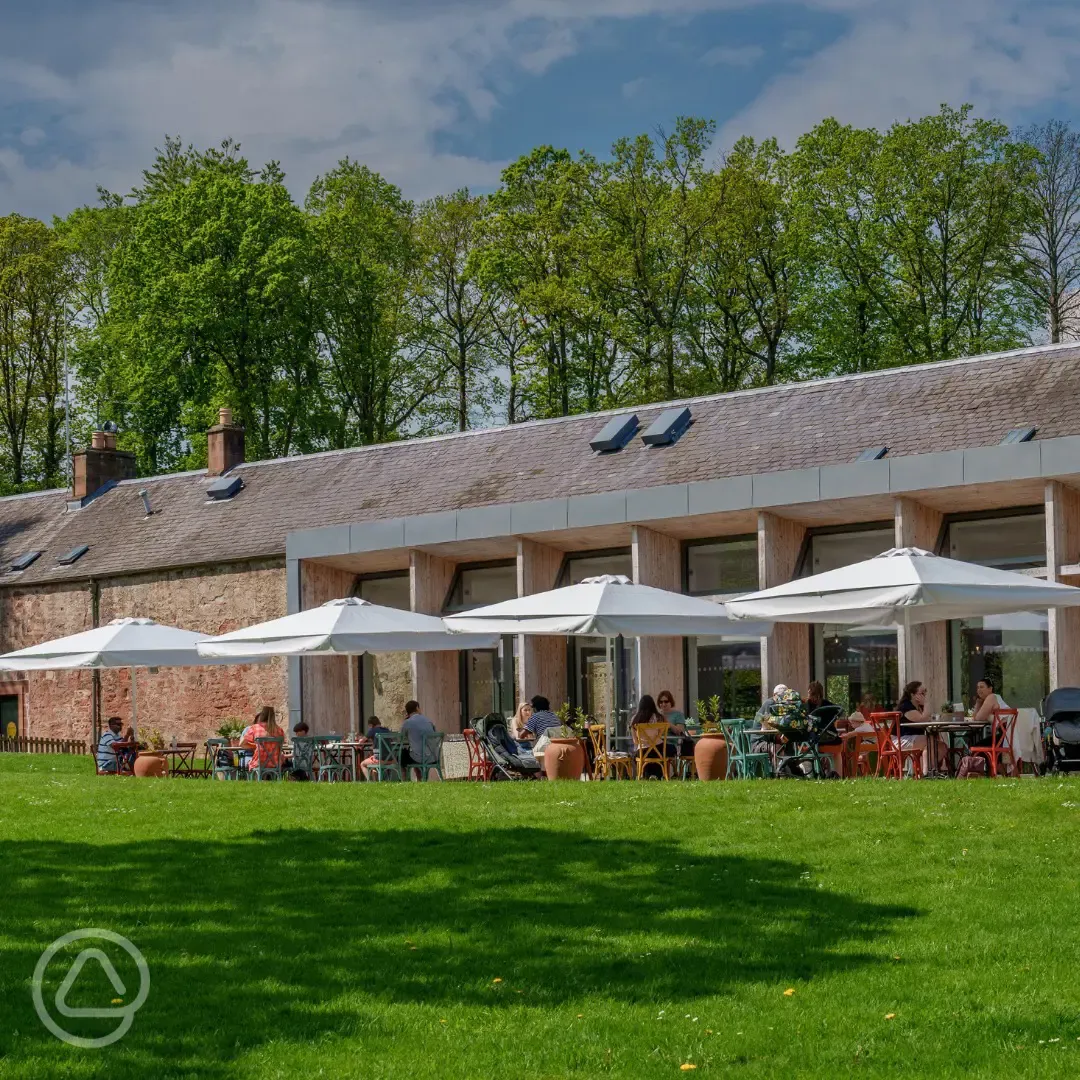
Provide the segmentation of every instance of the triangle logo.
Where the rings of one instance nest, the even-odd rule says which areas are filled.
[[[66,1000],[67,996],[88,960],[96,960],[119,997],[123,997],[126,992],[126,987],[112,962],[106,953],[97,948],[88,948],[79,953],[58,989],[55,1000],[56,1011],[65,1017],[104,1018],[123,1016],[129,1009],[123,1005],[110,1008],[85,1008],[68,1006]]]

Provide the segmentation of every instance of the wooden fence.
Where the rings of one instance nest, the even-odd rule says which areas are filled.
[[[78,754],[87,754],[87,745],[85,741],[68,739],[29,737],[16,737],[0,736],[0,752],[19,753]]]

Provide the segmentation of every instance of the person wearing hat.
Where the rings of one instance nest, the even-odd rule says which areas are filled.
[[[755,724],[760,727],[770,725],[773,708],[788,690],[787,684],[779,683],[773,687],[771,696],[765,699],[754,717]]]

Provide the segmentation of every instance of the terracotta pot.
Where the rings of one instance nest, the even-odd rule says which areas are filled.
[[[725,737],[720,733],[705,733],[698,740],[695,746],[694,756],[697,775],[700,780],[721,780],[726,779],[728,759],[728,749]]]
[[[543,754],[545,772],[549,780],[579,780],[585,764],[585,752],[578,738],[556,738],[550,740]]]
[[[152,752],[150,753],[139,753],[134,761],[133,772],[135,777],[163,777],[167,775],[167,763],[164,756]]]

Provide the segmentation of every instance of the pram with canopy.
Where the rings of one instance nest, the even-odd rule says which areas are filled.
[[[1048,694],[1043,703],[1043,735],[1048,767],[1056,771],[1080,771],[1080,687],[1061,687]]]
[[[542,773],[540,762],[533,755],[523,754],[507,731],[505,718],[501,714],[493,713],[473,721],[472,725],[492,763],[492,779],[538,779]]]

